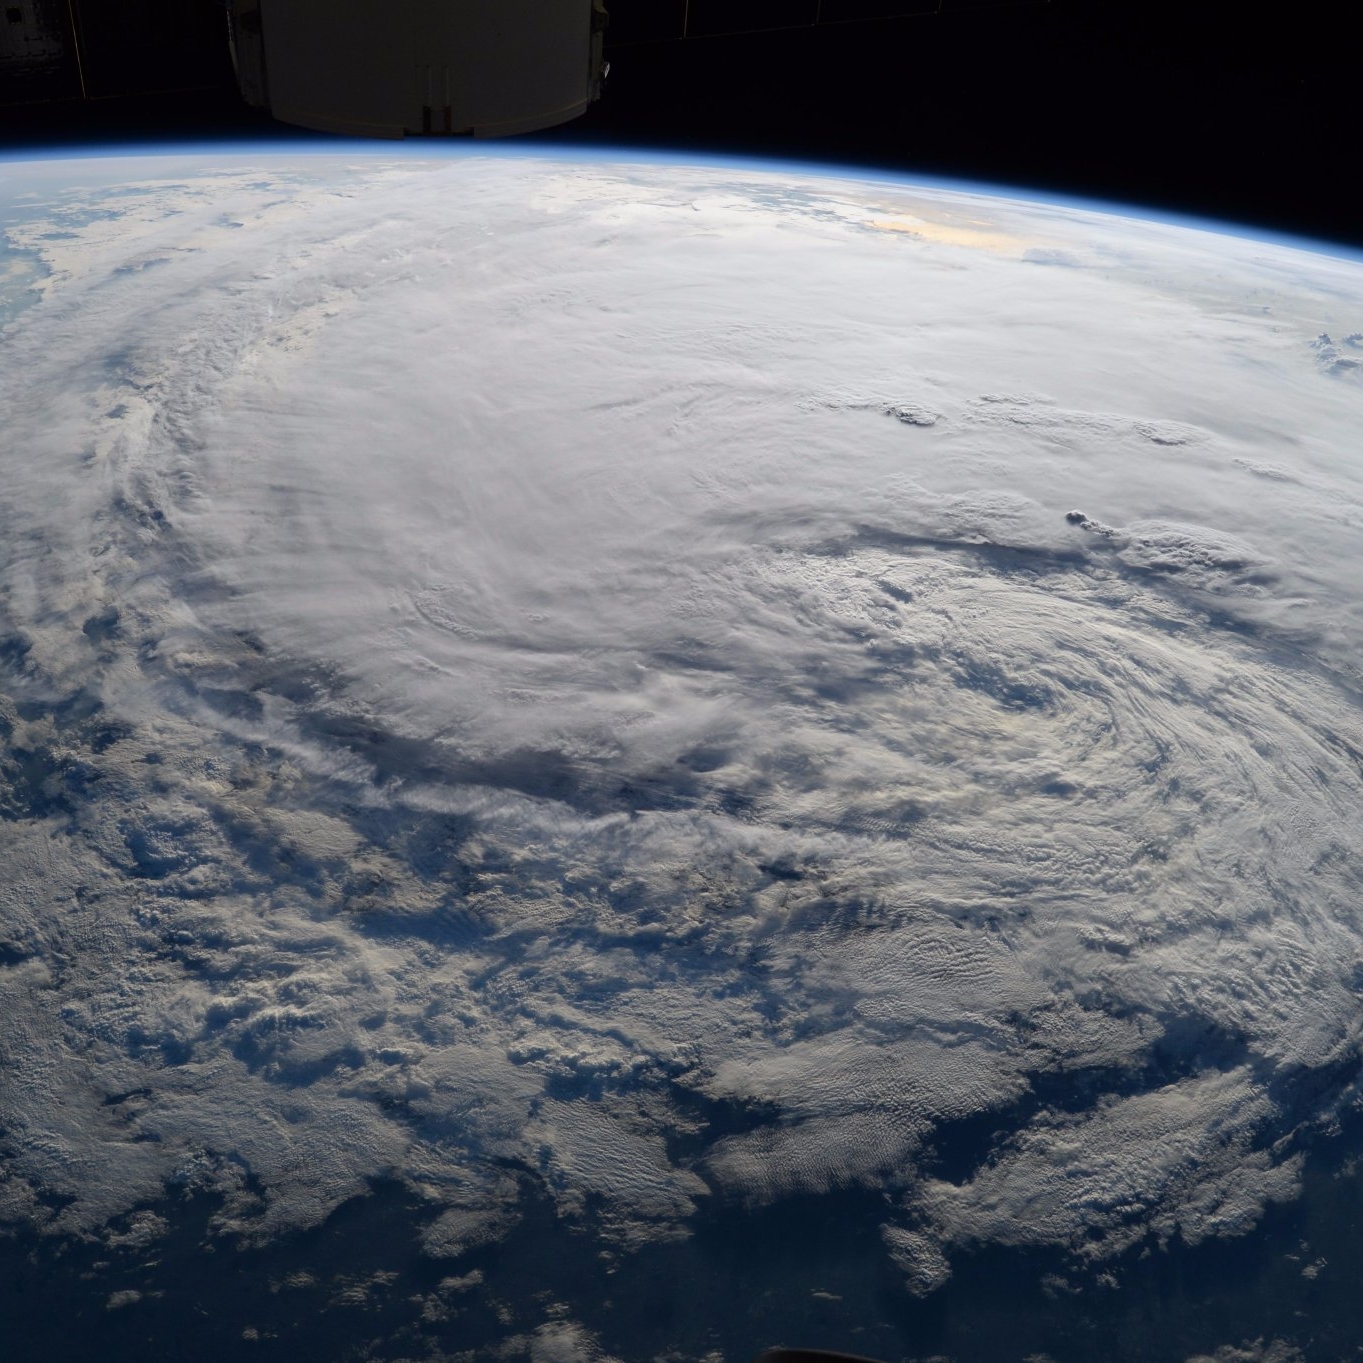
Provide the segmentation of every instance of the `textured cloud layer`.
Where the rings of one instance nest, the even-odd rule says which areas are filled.
[[[44,291],[6,329],[0,589],[5,614],[0,972],[4,1215],[57,1230],[91,1232],[173,1181],[222,1193],[224,1223],[259,1238],[318,1221],[377,1177],[400,1177],[434,1206],[428,1250],[449,1256],[507,1233],[526,1177],[623,1244],[681,1236],[706,1197],[757,1203],[863,1183],[894,1194],[885,1247],[918,1290],[941,1283],[961,1246],[1054,1244],[1100,1260],[1144,1240],[1241,1234],[1297,1185],[1297,1134],[1351,1102],[1358,1055],[1363,727],[1358,699],[1361,390],[1311,342],[1361,325],[1363,280],[1357,265],[1165,227],[950,194],[767,174],[464,157],[437,164],[369,157],[179,175],[133,166],[117,198],[59,186],[8,234],[45,263]],[[556,1358],[579,1349],[568,1326],[534,1348]]]

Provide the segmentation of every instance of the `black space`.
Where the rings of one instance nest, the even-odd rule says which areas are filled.
[[[1355,47],[1347,37],[1342,6],[1307,1],[1258,9],[1239,1],[1018,0],[1014,4],[944,0],[940,11],[917,17],[672,41],[685,0],[609,0],[611,72],[606,98],[583,119],[551,136],[556,140],[787,156],[983,180],[1116,200],[1363,245],[1363,214],[1357,207],[1359,113]],[[83,74],[67,56],[21,67],[0,49],[0,151],[13,152],[85,145],[184,139],[298,136],[246,110],[238,101],[226,47],[222,0],[70,0],[82,36]],[[821,3],[823,18],[936,6],[937,0],[689,0],[692,32],[808,17]],[[21,0],[59,17],[68,0]]]

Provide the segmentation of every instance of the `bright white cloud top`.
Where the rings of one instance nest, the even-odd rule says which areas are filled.
[[[541,1177],[565,1219],[595,1206],[615,1243],[685,1236],[702,1198],[757,1203],[856,1184],[889,1190],[883,1242],[916,1291],[939,1285],[962,1249],[988,1243],[1057,1245],[1097,1263],[1145,1239],[1237,1236],[1297,1189],[1300,1135],[1354,1103],[1363,1012],[1363,734],[1358,693],[1363,640],[1363,266],[1301,250],[1055,206],[789,172],[466,156],[436,162],[372,155],[240,165],[124,161],[116,195],[107,168],[66,163],[60,184],[5,167],[6,190],[34,193],[8,243],[41,262],[40,299],[14,313],[3,335],[0,552],[4,645],[0,928],[0,1212],[22,1225],[89,1233],[176,1181],[223,1193],[223,1221],[258,1239],[317,1221],[378,1178],[400,1178],[438,1209],[427,1248],[441,1255],[499,1238],[517,1217],[519,1169]],[[957,1149],[961,1122],[990,1114],[998,1135]]]

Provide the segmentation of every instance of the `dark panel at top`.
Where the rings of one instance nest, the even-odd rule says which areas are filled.
[[[689,0],[686,31],[690,38],[800,27],[813,27],[818,17],[819,0]]]
[[[1023,6],[1039,7],[1050,0],[606,0],[611,19],[607,34],[607,47],[624,47],[637,44],[786,30],[944,14],[967,10]]]
[[[942,0],[942,12],[946,13],[980,9],[1011,7],[1049,3],[1049,0]]]
[[[607,48],[646,42],[655,42],[680,39],[684,33],[687,4],[685,0],[606,0],[610,21],[606,33]]]
[[[0,7],[0,104],[78,98],[81,92],[79,75],[67,6],[54,0],[4,0]]]
[[[941,0],[821,0],[819,18],[821,23],[828,24],[928,15],[938,13]]]
[[[209,72],[216,76],[227,59],[227,33],[223,7],[209,3],[189,3],[185,0],[121,0],[115,5],[96,0],[72,0],[87,93],[91,98],[202,87]]]

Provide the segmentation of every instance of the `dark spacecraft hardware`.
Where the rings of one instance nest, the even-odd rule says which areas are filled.
[[[232,0],[229,12],[232,54],[243,98],[285,123],[351,135],[395,138],[420,135],[500,136],[540,130],[578,117],[599,94],[606,69],[601,45],[607,18],[603,0],[386,0],[378,7],[369,0]]]
[[[498,136],[539,130],[577,118],[599,96],[609,67],[604,48],[608,0],[388,0],[379,11],[367,0],[228,0],[232,51],[240,88],[246,101],[287,123],[353,135],[388,137],[444,135]],[[1038,0],[649,0],[639,5],[622,0],[623,32],[611,47],[863,22]]]
[[[375,7],[356,0],[140,0],[131,8],[95,0],[4,0],[0,5],[0,107],[215,93],[237,85],[246,102],[287,123],[363,136],[492,135],[542,129],[580,115],[600,93],[611,57],[646,47],[818,30],[931,17],[967,21],[970,11],[1018,6],[1038,8],[1050,0],[389,0]]]

